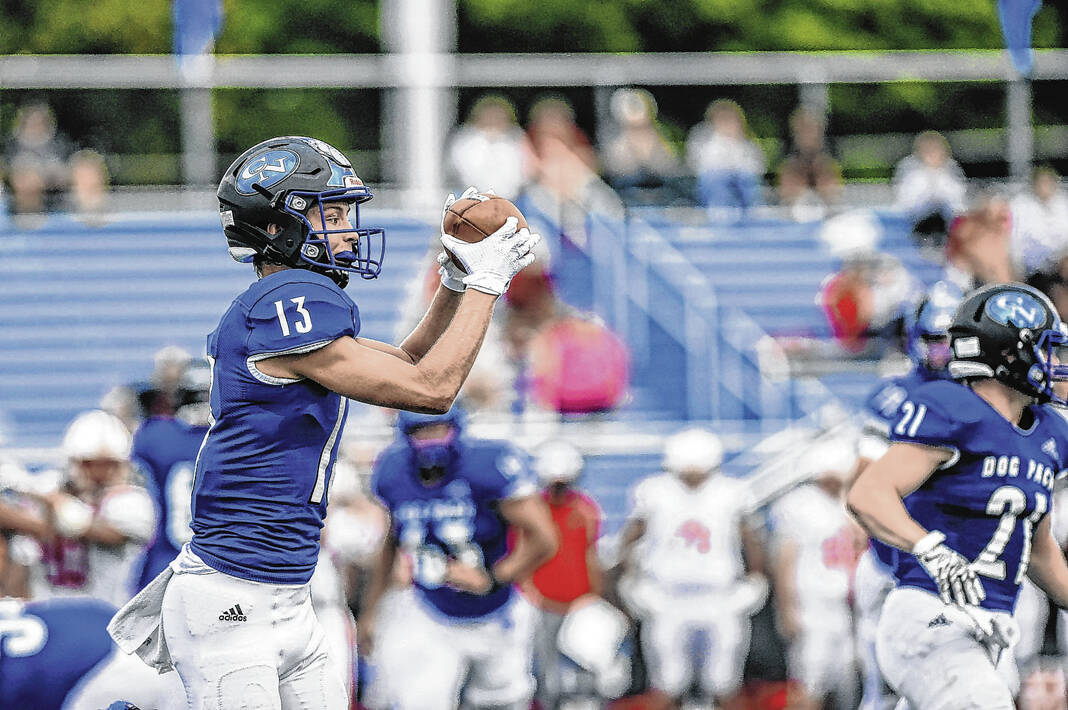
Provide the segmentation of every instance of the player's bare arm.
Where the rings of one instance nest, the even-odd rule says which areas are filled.
[[[1068,608],[1068,563],[1051,532],[1051,519],[1048,514],[1035,529],[1032,541],[1031,555],[1027,575],[1038,587],[1044,591],[1057,606],[1063,609]]]
[[[512,528],[518,532],[516,546],[493,566],[491,579],[489,571],[450,559],[446,573],[446,582],[455,587],[475,593],[486,593],[494,588],[494,580],[499,585],[509,584],[524,579],[555,554],[558,544],[550,513],[546,504],[539,496],[533,495],[501,502],[500,507],[501,514]]]
[[[759,533],[750,520],[743,518],[739,523],[739,538],[742,543],[742,551],[746,572],[750,574],[764,574],[767,568],[766,553]]]
[[[926,446],[899,442],[891,445],[886,454],[866,468],[853,483],[847,496],[847,506],[862,526],[872,535],[889,544],[906,551],[912,551],[916,543],[927,535],[927,531],[909,515],[901,500],[922,485],[938,467],[950,459],[952,454],[947,450]]]
[[[16,532],[26,534],[45,541],[50,540],[54,535],[54,531],[44,518],[30,514],[16,507],[0,501],[0,530]]]
[[[414,364],[381,349],[349,337],[339,338],[328,345],[307,354],[266,359],[257,363],[258,369],[269,376],[310,379],[331,390],[349,398],[375,405],[419,411],[442,413],[448,410],[471,368],[482,344],[494,306],[495,296],[473,290],[466,292],[448,327],[427,354]]]
[[[796,569],[798,554],[798,546],[793,540],[785,539],[778,544],[774,557],[773,578],[775,590],[775,602],[779,629],[786,638],[792,640],[800,630],[797,589],[796,588]]]
[[[365,592],[362,602],[360,616],[357,622],[357,645],[365,654],[369,654],[373,649],[373,639],[376,614],[378,605],[386,592],[389,588],[395,563],[398,544],[395,535],[391,532],[385,536],[373,566],[371,580]]]

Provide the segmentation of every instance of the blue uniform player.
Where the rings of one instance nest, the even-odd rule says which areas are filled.
[[[106,627],[116,608],[103,601],[82,597],[56,599],[26,603],[18,599],[0,598],[0,708],[26,710],[100,710],[119,700],[129,701],[142,710],[179,707],[173,699],[182,692],[174,673],[160,675],[136,659],[121,653],[107,633]]]
[[[359,311],[343,290],[351,275],[375,279],[381,270],[384,231],[359,226],[358,207],[373,196],[339,150],[311,137],[281,137],[260,143],[239,156],[225,172],[218,191],[221,220],[232,258],[253,265],[259,279],[234,300],[206,341],[211,368],[210,427],[196,461],[191,504],[193,537],[174,561],[117,615],[109,628],[120,646],[158,668],[176,667],[182,679],[189,709],[206,710],[238,707],[339,709],[347,706],[343,683],[309,599],[309,582],[316,565],[329,485],[350,399],[396,408],[443,412],[450,407],[481,345],[495,302],[517,272],[534,260],[530,250],[539,240],[510,217],[498,231],[473,245],[442,234],[442,282],[423,320],[399,347],[359,337]]]
[[[864,430],[858,447],[861,458],[859,470],[885,453],[890,443],[890,430],[897,422],[902,404],[907,401],[912,391],[928,382],[950,379],[946,368],[951,358],[948,328],[962,295],[957,287],[946,282],[940,282],[932,286],[909,316],[906,323],[906,351],[914,366],[906,374],[881,380],[866,400]],[[859,561],[854,574],[854,605],[857,618],[856,630],[864,679],[862,710],[893,710],[898,700],[883,678],[875,657],[876,632],[883,603],[895,583],[892,573],[897,557],[897,550],[872,536],[868,549]]]
[[[898,582],[884,606],[877,642],[878,662],[889,683],[914,708],[1012,709],[1016,682],[1014,658],[1001,650],[1012,645],[1018,632],[1011,617],[1021,582],[1027,576],[1059,606],[1068,607],[1068,565],[1050,530],[1050,499],[1055,478],[1068,466],[1068,425],[1062,413],[1045,404],[1065,402],[1055,388],[1068,377],[1068,367],[1059,364],[1057,349],[1068,340],[1068,332],[1046,296],[1019,283],[988,286],[966,296],[949,327],[953,357],[947,369],[956,382],[934,381],[911,390],[891,431],[892,446],[859,476],[849,494],[849,506],[870,533],[899,549],[894,572]]]
[[[208,427],[206,403],[210,373],[198,364],[190,364],[183,375],[179,390],[179,408],[175,416],[151,416],[143,422],[133,437],[132,457],[145,474],[146,484],[153,496],[157,510],[157,525],[155,537],[144,552],[144,565],[137,589],[142,589],[169,565],[192,535],[190,503],[196,455],[200,448]]]
[[[462,696],[469,707],[528,708],[534,691],[532,671],[533,609],[512,585],[554,554],[556,543],[552,520],[526,456],[507,443],[462,437],[461,415],[456,407],[439,417],[401,412],[398,417],[399,439],[381,454],[373,470],[372,489],[391,513],[392,522],[358,627],[363,638],[375,631],[375,614],[387,585],[398,548],[410,559],[414,592],[403,594],[377,631],[374,661],[381,676],[386,703],[397,710],[444,710],[458,707]],[[508,533],[511,528],[520,534],[513,551],[508,551]]]

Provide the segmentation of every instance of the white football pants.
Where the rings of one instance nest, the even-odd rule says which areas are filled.
[[[312,608],[308,585],[274,585],[243,580],[213,570],[186,549],[182,554],[164,594],[162,609],[163,631],[171,656],[185,688],[188,710],[345,710],[348,706],[344,685],[338,673],[339,665],[331,661],[328,642]]]
[[[517,592],[506,606],[487,616],[472,620],[447,619],[418,598],[416,591],[408,589],[398,593],[390,606],[394,618],[403,622],[389,624],[389,633],[376,641],[373,658],[392,710],[455,710],[459,705],[462,690],[466,707],[484,708],[527,707],[534,693],[532,661],[534,607]]]
[[[1013,696],[1019,685],[1012,649],[1003,650],[996,669],[985,647],[973,637],[971,629],[961,622],[935,594],[914,588],[898,588],[890,593],[883,608],[876,646],[878,662],[888,682],[908,703],[911,710],[1014,710]],[[1010,614],[997,612],[1012,624]]]
[[[751,625],[749,616],[723,613],[722,598],[712,597],[707,599],[688,597],[674,599],[662,605],[643,618],[642,644],[652,687],[675,697],[681,695],[691,683],[699,657],[704,657],[702,673],[698,679],[701,690],[720,698],[729,696],[739,688],[749,647]]]

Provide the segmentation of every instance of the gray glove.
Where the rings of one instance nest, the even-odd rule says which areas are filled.
[[[912,551],[925,570],[937,584],[942,601],[947,604],[969,605],[978,605],[986,596],[979,578],[966,559],[957,552],[944,545],[945,535],[939,531],[932,531],[915,544]]]

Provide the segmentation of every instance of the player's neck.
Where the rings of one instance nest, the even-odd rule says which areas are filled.
[[[1024,411],[1032,402],[1032,398],[993,379],[983,379],[972,383],[971,388],[992,407],[1007,420],[1015,425],[1019,424]]]
[[[278,264],[265,263],[256,268],[258,276],[261,279],[267,276],[280,271],[289,269],[290,267]]]

